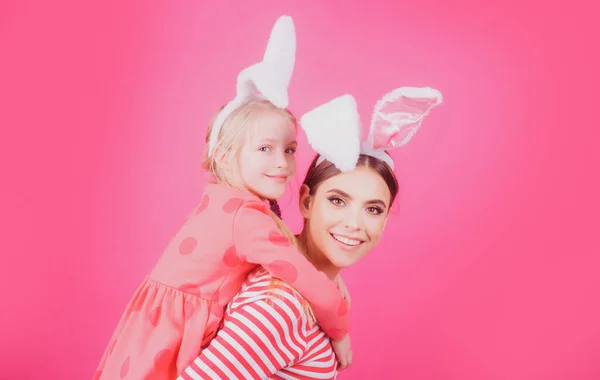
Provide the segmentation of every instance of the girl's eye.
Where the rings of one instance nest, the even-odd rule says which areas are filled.
[[[288,148],[286,151],[286,153],[291,154],[293,154],[297,151],[293,148]]]
[[[344,205],[344,201],[341,199],[337,197],[331,197],[333,198],[329,198],[330,202],[337,206],[341,206]]]
[[[259,150],[259,151],[264,152],[268,152],[272,149],[271,148],[267,146],[262,146],[264,147],[260,147]]]
[[[368,213],[374,215],[378,215],[384,212],[383,211],[381,208],[377,207],[368,207],[367,210]]]

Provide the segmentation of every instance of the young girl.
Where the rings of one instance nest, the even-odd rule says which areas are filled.
[[[156,266],[136,291],[110,341],[96,374],[99,379],[172,379],[191,363],[214,336],[223,318],[224,308],[239,290],[245,277],[260,264],[274,276],[293,286],[308,300],[323,330],[333,339],[344,338],[348,331],[348,307],[334,283],[318,270],[290,243],[289,234],[281,222],[265,204],[265,200],[273,201],[284,193],[286,185],[295,172],[296,120],[287,110],[287,88],[293,67],[295,44],[293,23],[289,17],[282,17],[276,23],[263,61],[242,71],[238,78],[238,96],[219,112],[207,135],[207,155],[204,166],[213,176],[199,203],[170,242]]]

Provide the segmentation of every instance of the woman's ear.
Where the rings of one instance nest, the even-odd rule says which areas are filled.
[[[310,195],[310,189],[307,185],[303,184],[300,188],[299,195],[299,208],[302,215],[305,219],[309,219],[310,211],[312,204],[312,198]]]

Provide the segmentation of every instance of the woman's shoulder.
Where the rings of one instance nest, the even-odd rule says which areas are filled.
[[[278,316],[287,323],[292,322],[296,323],[301,322],[301,326],[307,327],[313,324],[313,317],[306,301],[296,289],[286,283],[274,277],[266,270],[262,267],[259,267],[248,275],[244,282],[240,291],[233,299],[228,308],[228,312],[231,313],[241,309],[251,307],[262,314],[267,314],[271,316]]]
[[[304,299],[297,290],[288,284],[273,276],[263,267],[259,266],[247,276],[238,295],[242,299],[256,300],[257,299],[279,299],[283,297],[293,299],[300,302]]]

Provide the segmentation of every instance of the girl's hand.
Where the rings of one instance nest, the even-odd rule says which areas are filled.
[[[352,361],[352,352],[349,334],[346,334],[346,336],[339,340],[332,340],[332,346],[336,355],[339,365],[337,370],[341,371],[347,368],[351,365]]]

